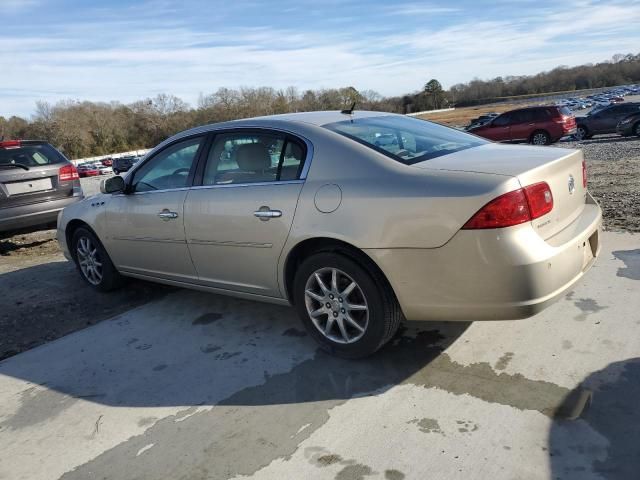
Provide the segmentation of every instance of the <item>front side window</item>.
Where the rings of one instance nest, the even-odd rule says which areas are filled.
[[[222,134],[217,135],[209,152],[203,178],[203,185],[217,185],[270,182],[290,180],[295,180],[299,178],[304,160],[305,151],[301,143],[278,133],[247,132]]]
[[[197,137],[178,142],[164,149],[142,165],[135,173],[131,184],[133,192],[142,192],[189,187],[188,180],[199,149],[203,141],[203,137]]]
[[[402,163],[409,165],[440,156],[485,144],[490,142],[472,135],[439,124],[404,116],[391,115],[360,118],[327,124],[324,127],[372,148]]]

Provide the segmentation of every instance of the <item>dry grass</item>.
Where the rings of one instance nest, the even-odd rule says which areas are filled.
[[[529,105],[525,103],[501,103],[499,104],[486,105],[460,108],[452,111],[421,115],[418,117],[423,119],[454,126],[464,126],[469,124],[470,120],[486,113],[493,112],[500,113]]]

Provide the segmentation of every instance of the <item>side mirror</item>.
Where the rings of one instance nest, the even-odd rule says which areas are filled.
[[[116,176],[102,180],[100,184],[100,189],[101,193],[106,194],[111,194],[120,192],[124,192],[125,188],[125,182],[123,177],[118,175]]]

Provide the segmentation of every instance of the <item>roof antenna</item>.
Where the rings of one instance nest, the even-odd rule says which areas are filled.
[[[354,101],[349,109],[347,109],[341,110],[341,114],[351,115],[353,112],[355,108],[356,104],[356,102]]]

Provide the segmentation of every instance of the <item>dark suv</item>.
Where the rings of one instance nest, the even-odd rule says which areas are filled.
[[[29,141],[11,140],[9,141],[0,141],[0,233],[29,228],[55,224],[59,212],[66,206],[82,199],[83,195],[76,167],[51,145],[42,141]]]
[[[616,128],[619,122],[628,116],[636,112],[640,111],[640,103],[626,103],[608,106],[589,113],[588,115],[576,118],[577,125],[576,136],[577,140],[588,139],[595,135],[616,133]]]
[[[140,157],[132,156],[124,156],[119,158],[113,158],[112,167],[113,171],[116,175],[121,173],[126,172],[136,163],[140,160]]]
[[[567,135],[574,134],[576,126],[575,118],[567,107],[559,106],[542,106],[538,107],[531,107],[514,110],[503,113],[487,123],[476,127],[468,128],[469,132],[495,141],[508,142],[527,142],[537,145],[547,145],[554,142]]]

